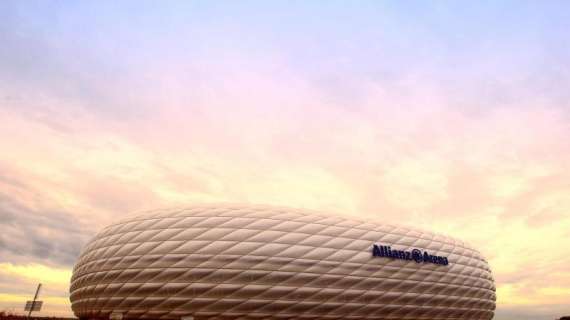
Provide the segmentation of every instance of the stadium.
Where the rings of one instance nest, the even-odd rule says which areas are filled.
[[[386,223],[347,218],[325,213],[269,206],[227,205],[204,205],[177,209],[157,210],[124,220],[105,228],[85,246],[74,268],[70,290],[73,313],[81,319],[275,319],[492,319],[495,307],[495,286],[489,265],[479,252],[462,241],[444,235]]]

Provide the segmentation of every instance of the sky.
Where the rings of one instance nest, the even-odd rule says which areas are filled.
[[[37,282],[43,283],[44,315],[71,315],[68,287],[72,267],[83,245],[101,228],[129,214],[146,210],[211,202],[254,203],[303,208],[418,227],[458,237],[476,247],[488,258],[497,286],[496,320],[546,320],[570,314],[570,66],[570,2],[564,1],[124,1],[7,1],[0,1],[0,310],[21,313],[25,301],[32,298]]]

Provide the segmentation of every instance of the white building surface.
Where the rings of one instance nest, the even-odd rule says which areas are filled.
[[[488,264],[478,251],[459,240],[429,232],[389,224],[352,220],[326,214],[276,207],[228,205],[209,205],[170,210],[157,210],[111,225],[98,234],[84,249],[74,269],[71,285],[71,298],[73,312],[82,319],[172,319],[345,319],[492,319],[496,301],[494,281]]]

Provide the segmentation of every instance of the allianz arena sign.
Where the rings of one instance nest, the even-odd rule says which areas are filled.
[[[496,298],[494,280],[488,264],[479,252],[461,240],[419,229],[335,216],[325,213],[278,207],[223,204],[149,211],[117,222],[101,230],[83,249],[73,270],[70,288],[71,309],[80,320],[107,320],[111,318],[123,320],[154,319],[169,320],[298,319],[315,320],[319,319],[434,320],[489,320],[493,318]]]
[[[414,249],[410,251],[402,250],[392,250],[390,246],[385,246],[374,244],[372,248],[372,255],[375,257],[388,257],[393,259],[397,259],[413,261],[417,263],[431,263],[441,265],[448,265],[449,263],[447,257],[432,255],[426,251],[422,251],[418,249]]]

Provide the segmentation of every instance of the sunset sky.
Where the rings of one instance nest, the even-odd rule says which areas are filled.
[[[497,285],[497,320],[544,320],[570,314],[570,1],[357,1],[179,1],[0,1],[0,310],[22,312],[25,301],[31,299],[38,281],[43,283],[44,315],[71,315],[68,287],[72,266],[83,245],[102,227],[132,212],[204,202],[229,202],[270,204],[319,210],[355,217],[410,225],[462,238],[480,250],[489,260]]]

